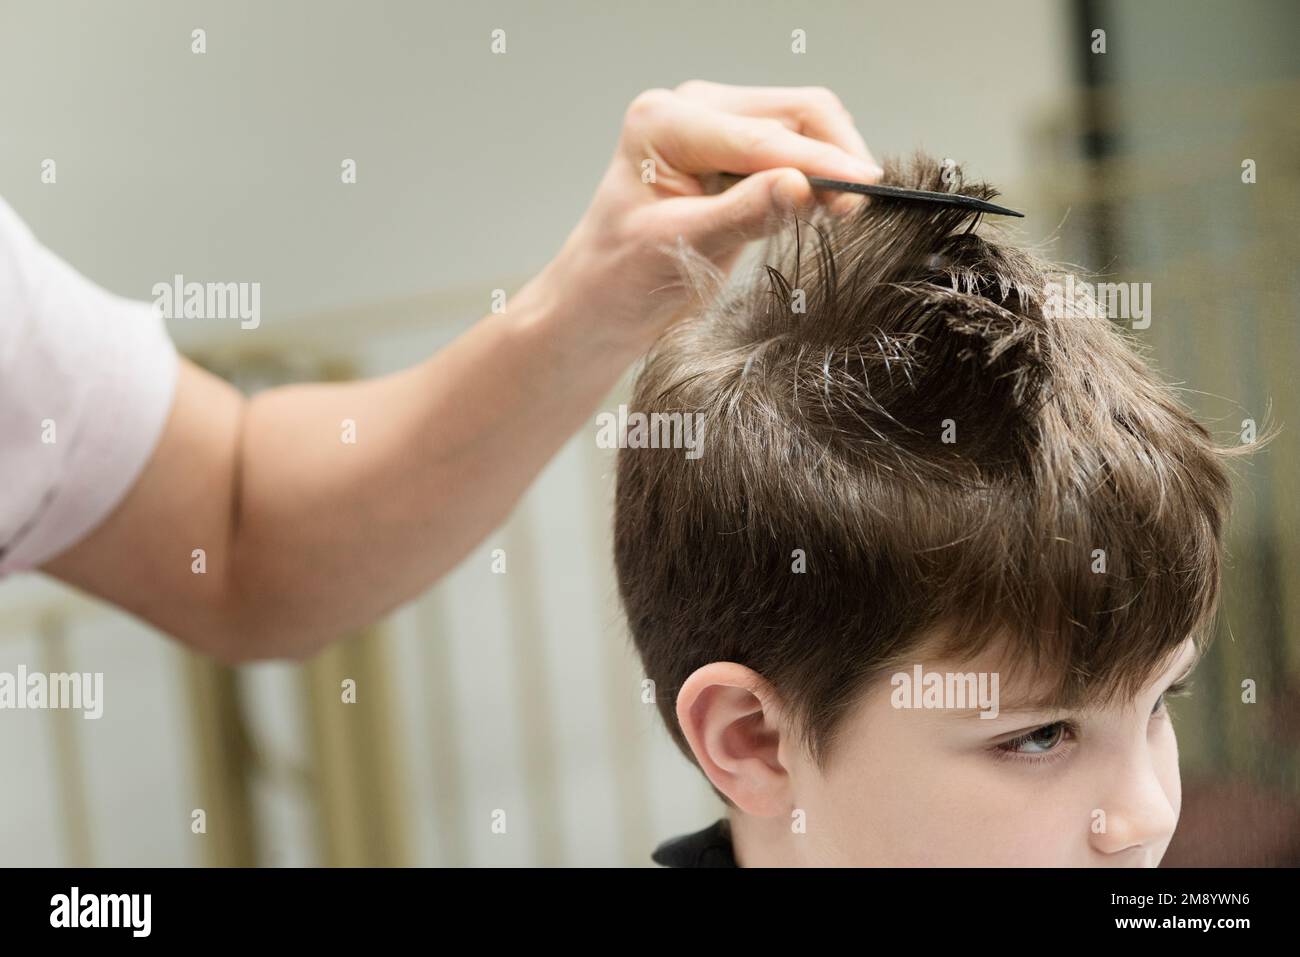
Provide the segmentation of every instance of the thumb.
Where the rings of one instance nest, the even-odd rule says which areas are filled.
[[[792,168],[774,168],[749,175],[721,193],[708,198],[690,198],[699,227],[695,240],[700,249],[725,247],[771,234],[788,221],[790,214],[809,209],[815,201],[812,189],[804,173]]]

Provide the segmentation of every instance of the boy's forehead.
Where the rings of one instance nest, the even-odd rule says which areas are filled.
[[[1058,675],[1035,670],[1023,661],[1017,662],[1014,646],[1004,638],[994,639],[976,655],[963,659],[927,656],[923,653],[917,655],[915,662],[925,674],[956,675],[996,675],[1000,713],[1006,714],[1050,712],[1063,709],[1055,699]],[[1190,638],[1182,643],[1161,670],[1151,675],[1146,685],[1180,680],[1194,668],[1201,656],[1196,643]],[[951,709],[948,714],[957,717],[982,713],[982,708]]]

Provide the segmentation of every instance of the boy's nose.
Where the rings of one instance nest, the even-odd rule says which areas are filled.
[[[1139,866],[1147,863],[1143,851],[1159,852],[1172,836],[1179,820],[1175,797],[1168,793],[1149,762],[1143,762],[1141,767],[1129,765],[1116,781],[1116,786],[1107,790],[1109,801],[1098,807],[1105,817],[1094,812],[1090,838],[1093,849],[1105,855],[1131,855],[1134,860],[1126,862]],[[1153,859],[1148,862],[1152,865],[1159,862]]]

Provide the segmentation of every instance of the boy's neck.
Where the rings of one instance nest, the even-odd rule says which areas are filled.
[[[729,806],[725,813],[730,823],[733,853],[738,867],[784,867],[799,866],[801,862],[794,846],[794,836],[791,832],[788,820],[780,816],[770,817],[757,817]]]

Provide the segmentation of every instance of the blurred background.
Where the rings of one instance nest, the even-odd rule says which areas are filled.
[[[1000,186],[1008,205],[1027,211],[1018,238],[1111,281],[1152,283],[1152,325],[1135,334],[1223,441],[1235,441],[1246,419],[1280,424],[1280,439],[1240,469],[1221,637],[1198,673],[1193,696],[1175,703],[1185,790],[1182,822],[1164,866],[1300,864],[1300,488],[1297,483],[1297,238],[1300,168],[1300,7],[1289,0],[1226,2],[1009,1],[584,3],[100,2],[0,0],[0,192],[45,244],[108,290],[143,300],[177,272],[196,281],[260,281],[262,325],[175,319],[168,326],[182,351],[250,391],[290,381],[375,375],[417,362],[489,311],[493,289],[515,290],[553,254],[583,210],[611,155],[626,105],[640,90],[700,78],[746,85],[828,85],[847,104],[877,156],[925,148]],[[505,526],[426,596],[311,662],[227,668],[196,657],[135,620],[35,575],[0,582],[0,669],[104,672],[105,712],[97,722],[73,712],[0,711],[0,865],[646,865],[657,842],[715,821],[723,809],[639,697],[641,675],[619,611],[609,555],[613,453],[596,448],[594,418],[550,465]],[[342,679],[357,680],[357,704],[340,704]],[[57,160],[57,185],[40,182],[45,159]],[[1258,704],[1240,703],[1245,679],[1258,684]],[[207,53],[191,53],[192,30],[206,30]],[[490,53],[492,30],[505,30],[507,53]],[[494,810],[507,811],[508,833],[491,832]],[[492,573],[493,550],[506,550],[507,574]],[[356,161],[357,183],[340,183],[344,160]],[[191,833],[193,810],[206,811],[207,833]],[[806,53],[792,53],[792,31],[805,31]]]

